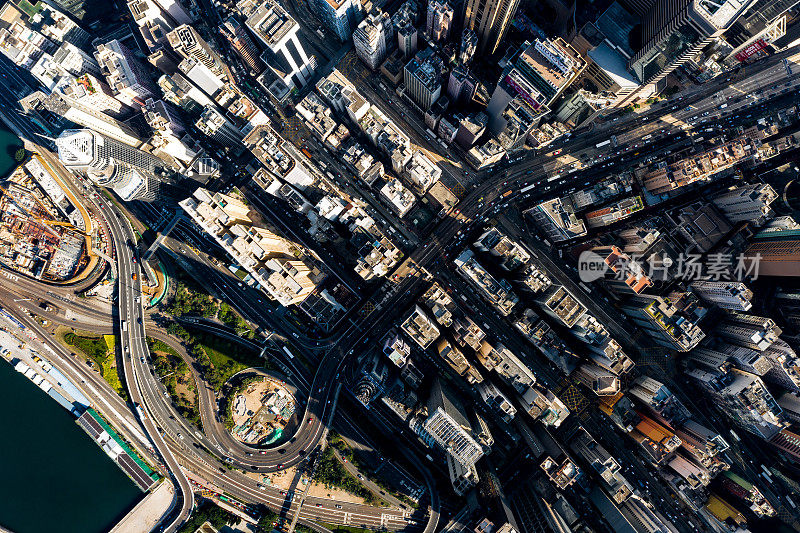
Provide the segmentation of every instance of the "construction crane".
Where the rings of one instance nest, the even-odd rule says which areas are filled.
[[[4,185],[0,184],[0,192],[1,192],[9,197],[11,202],[24,214],[28,217],[34,220],[55,237],[59,238],[62,236],[49,226],[59,226],[68,227],[74,231],[86,236],[86,232],[79,229],[69,222],[64,221],[48,220],[42,219],[42,218],[32,214],[26,209],[17,203],[9,193],[8,189]]]

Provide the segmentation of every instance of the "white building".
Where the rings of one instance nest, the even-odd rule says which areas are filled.
[[[382,11],[376,11],[367,16],[358,26],[353,35],[353,40],[356,52],[360,59],[372,70],[377,70],[386,57],[387,51],[390,45],[393,34],[393,29],[391,20],[388,14]]]

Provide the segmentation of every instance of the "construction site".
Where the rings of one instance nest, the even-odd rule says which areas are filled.
[[[233,434],[238,440],[250,445],[267,445],[276,442],[281,438],[288,423],[292,420],[296,410],[297,403],[293,395],[283,382],[266,376],[248,384],[234,399],[232,411],[234,425]]]
[[[5,180],[0,182],[0,263],[20,273],[39,279],[58,282],[68,280],[84,267],[88,260],[82,226],[82,219],[59,185],[37,159],[32,159],[26,163],[15,168]]]

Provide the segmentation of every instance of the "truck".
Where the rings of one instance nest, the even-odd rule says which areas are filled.
[[[611,144],[611,140],[609,139],[596,144],[596,148],[598,149]]]

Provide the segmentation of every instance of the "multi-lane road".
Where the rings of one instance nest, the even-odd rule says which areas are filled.
[[[164,400],[163,389],[150,372],[145,317],[141,291],[142,273],[127,242],[136,242],[127,222],[105,198],[91,199],[109,215],[104,219],[114,244],[118,288],[117,329],[121,337],[125,378],[133,400],[140,408],[141,429],[157,451],[175,485],[180,504],[163,523],[172,531],[190,514],[193,504],[192,488],[184,471],[202,472],[206,479],[251,501],[265,501],[275,506],[274,494],[266,494],[251,483],[229,475],[214,458],[200,453],[190,443],[201,445],[232,465],[259,472],[271,472],[303,462],[315,449],[324,433],[326,419],[331,416],[334,405],[333,392],[340,380],[339,375],[356,345],[379,329],[393,322],[398,312],[406,308],[429,278],[425,271],[439,270],[437,264],[457,240],[459,233],[491,212],[517,199],[519,189],[524,185],[541,183],[549,175],[582,156],[593,157],[598,154],[595,144],[616,134],[621,143],[631,143],[656,129],[673,131],[716,120],[761,98],[774,97],[785,89],[775,86],[786,81],[789,74],[782,61],[784,57],[794,66],[800,59],[800,54],[785,53],[752,68],[749,78],[731,84],[725,79],[715,80],[674,100],[654,106],[645,113],[614,118],[585,133],[554,144],[573,159],[538,154],[526,158],[502,172],[488,171],[478,174],[483,180],[461,202],[453,214],[435,225],[427,242],[414,250],[398,270],[402,275],[396,283],[386,283],[370,300],[371,310],[350,323],[325,345],[325,354],[318,361],[313,377],[298,371],[297,378],[306,380],[308,399],[299,429],[292,439],[278,447],[261,453],[234,440],[220,423],[213,391],[199,385],[205,434],[198,433],[184,422],[176,421],[174,409]],[[12,112],[8,119],[23,136],[33,139],[36,133],[27,122]],[[403,513],[389,513],[389,517],[381,516],[379,525],[408,525]],[[548,184],[554,194],[569,187],[570,175],[565,175]],[[81,383],[101,387],[93,373],[78,373]],[[338,523],[346,520],[346,512],[335,509],[329,512],[338,515],[322,518]],[[100,396],[115,410],[126,410],[103,392]],[[361,520],[375,526],[375,514],[366,513]],[[249,302],[256,317],[262,314],[257,304]],[[9,96],[3,93],[0,99],[14,108]],[[131,425],[127,417],[120,413],[121,424]],[[500,197],[506,191],[512,191],[512,196]],[[50,162],[53,154],[43,151]],[[86,306],[85,312],[92,315],[91,308]]]

